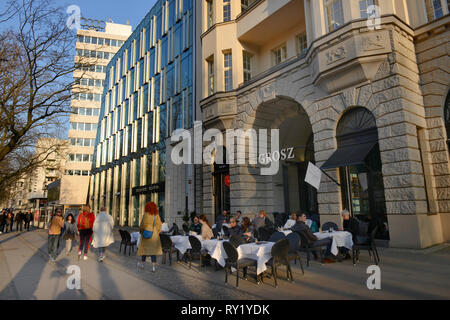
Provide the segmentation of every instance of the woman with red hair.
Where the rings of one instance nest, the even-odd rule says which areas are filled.
[[[148,202],[145,207],[145,211],[140,227],[141,239],[137,255],[142,257],[142,262],[138,262],[138,268],[144,268],[144,264],[148,255],[151,257],[152,265],[152,271],[155,272],[156,270],[156,256],[162,255],[162,249],[159,234],[161,230],[162,224],[158,211],[157,205],[153,202]]]

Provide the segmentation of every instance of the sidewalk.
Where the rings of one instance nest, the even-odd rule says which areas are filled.
[[[313,260],[303,276],[299,267],[292,262],[295,284],[285,281],[286,273],[284,268],[280,268],[278,288],[274,288],[272,279],[267,279],[264,284],[256,285],[250,273],[248,281],[240,280],[238,289],[235,288],[235,275],[230,276],[228,285],[224,283],[225,274],[223,270],[215,271],[215,267],[199,268],[198,262],[193,262],[191,270],[183,263],[177,263],[175,254],[172,265],[157,265],[157,273],[152,273],[149,263],[143,271],[137,271],[136,264],[139,259],[135,254],[119,254],[119,236],[116,229],[115,235],[117,241],[108,249],[106,261],[98,264],[95,251],[89,252],[89,261],[78,261],[75,252],[69,258],[64,253],[59,256],[56,263],[48,263],[47,250],[47,236],[44,230],[37,230],[28,233],[0,235],[0,299],[185,299],[214,300],[229,299],[233,300],[302,299],[450,299],[450,247],[446,246],[427,253],[396,249],[380,248],[381,268],[381,290],[372,291],[367,289],[366,282],[369,276],[366,272],[367,268],[371,264],[367,252],[361,252],[361,261],[354,268],[351,261],[321,265]],[[73,264],[81,266],[82,275],[82,291],[71,291],[66,289],[66,267]]]

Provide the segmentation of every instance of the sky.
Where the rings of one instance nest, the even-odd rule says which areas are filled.
[[[156,0],[77,0],[56,0],[63,5],[68,7],[71,5],[76,5],[80,7],[82,17],[106,21],[111,18],[114,23],[126,24],[127,18],[134,30],[156,2]]]

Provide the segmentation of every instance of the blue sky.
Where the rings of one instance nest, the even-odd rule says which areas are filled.
[[[111,0],[57,0],[61,3],[68,6],[73,5],[77,5],[80,7],[82,17],[106,21],[110,18],[116,23],[126,24],[128,18],[134,30],[156,2],[156,0]]]

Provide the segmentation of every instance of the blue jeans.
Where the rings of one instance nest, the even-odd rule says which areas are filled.
[[[99,247],[98,250],[98,252],[100,256],[104,256],[106,249],[106,247]]]
[[[60,235],[49,235],[48,238],[48,252],[50,257],[56,259],[56,258],[58,254],[58,248],[60,237]]]
[[[150,256],[151,258],[152,263],[156,263],[156,256]],[[147,257],[148,256],[142,256],[142,262],[145,262]]]
[[[313,248],[321,246],[327,246],[327,251],[326,249],[325,257],[329,257],[331,254],[332,256],[331,251],[332,239],[330,238],[326,238],[324,239],[315,241],[311,246]],[[313,251],[314,256],[316,257],[316,253]]]

